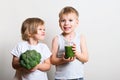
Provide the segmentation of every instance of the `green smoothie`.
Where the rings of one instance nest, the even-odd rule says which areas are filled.
[[[65,57],[66,59],[70,57],[73,57],[74,55],[74,53],[72,49],[72,46],[65,46]]]

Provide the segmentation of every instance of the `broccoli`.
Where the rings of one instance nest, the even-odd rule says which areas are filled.
[[[36,66],[36,65],[40,63],[41,58],[41,54],[39,53],[35,50],[27,50],[27,51],[21,54],[20,56],[20,60],[18,61],[20,61],[20,65],[23,67],[25,67],[27,69],[31,69]]]

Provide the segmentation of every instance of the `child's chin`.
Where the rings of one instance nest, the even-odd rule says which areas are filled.
[[[40,40],[44,40],[43,37],[42,39],[38,39]]]
[[[39,39],[42,40],[44,40],[44,38]]]

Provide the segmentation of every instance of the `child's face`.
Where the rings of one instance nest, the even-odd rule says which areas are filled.
[[[41,26],[38,26],[37,30],[37,34],[34,34],[33,38],[35,38],[33,39],[38,41],[39,40],[44,40],[45,34],[45,26],[43,25],[39,25]]]
[[[61,28],[64,33],[69,33],[73,32],[78,25],[78,17],[73,13],[69,13],[71,14],[64,14],[60,17],[59,24]]]

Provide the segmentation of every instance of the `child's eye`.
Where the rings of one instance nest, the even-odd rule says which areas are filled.
[[[72,22],[74,20],[71,19],[68,21]]]
[[[45,29],[38,29],[41,31],[45,31]]]
[[[41,30],[43,29],[38,29]]]
[[[61,22],[65,22],[65,20],[60,20]]]

